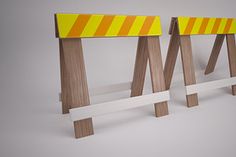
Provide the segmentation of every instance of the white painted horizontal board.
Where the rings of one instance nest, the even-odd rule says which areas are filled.
[[[216,89],[228,86],[235,85],[236,85],[236,77],[230,77],[232,78],[218,80],[209,82],[202,83],[191,85],[186,86],[186,91],[187,95],[189,95],[204,91]]]
[[[70,109],[70,114],[72,121],[75,121],[84,119],[92,117],[106,114],[119,111],[135,108],[151,104],[155,103],[160,102],[168,101],[170,99],[169,92],[170,91],[162,91],[164,92],[159,92],[145,95],[128,98],[119,100],[102,103],[91,105],[86,106],[77,108]]]
[[[102,95],[112,93],[119,92],[127,90],[130,90],[131,88],[132,82],[127,82],[123,83],[115,84],[111,85],[103,86],[95,88],[93,88],[89,89],[89,95],[91,96]],[[59,93],[59,101],[63,100],[61,98],[61,93]]]
[[[132,82],[126,82],[124,83],[115,84],[111,85],[105,86],[94,88],[89,89],[89,94],[90,96],[101,95],[110,93],[114,92],[118,92],[128,90],[132,89],[131,88],[131,86]]]

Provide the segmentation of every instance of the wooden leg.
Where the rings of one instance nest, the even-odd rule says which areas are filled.
[[[70,92],[71,95],[67,101],[69,105],[73,108],[89,105],[90,103],[88,89],[86,75],[84,61],[83,56],[81,39],[62,39],[62,43],[64,55],[66,71],[67,71],[69,84],[71,93]],[[83,137],[85,136],[92,135],[93,133],[93,129],[92,118],[82,120],[74,122],[75,136],[77,138]]]
[[[206,74],[212,73],[214,71],[215,67],[220,51],[223,44],[223,43],[225,36],[224,34],[219,34],[218,36],[217,34],[215,41],[210,57],[206,68],[205,73]]]
[[[174,29],[171,35],[171,38],[169,44],[166,60],[164,68],[164,73],[166,85],[166,89],[169,89],[170,87],[173,74],[175,65],[177,58],[179,47],[179,38],[177,24],[175,24]]]
[[[147,48],[146,46],[147,38],[145,37],[139,37],[138,42],[138,44],[136,56],[135,65],[133,79],[131,89],[131,97],[142,95],[144,85],[146,70],[148,58]]]
[[[152,88],[153,92],[158,92],[167,90],[166,89],[165,82],[163,69],[161,52],[160,48],[160,44],[159,37],[157,36],[155,37],[147,37],[147,44],[149,60],[150,70],[151,77],[152,83]],[[168,115],[168,107],[167,102],[161,102],[155,104],[155,112],[157,117]]]
[[[230,75],[231,77],[235,77],[236,75],[236,49],[235,38],[234,34],[228,34],[227,36],[226,34],[227,46],[228,52],[228,56],[230,71]],[[232,88],[232,94],[235,95],[236,95],[236,85],[233,85]]]
[[[69,109],[71,108],[68,103],[67,101],[68,97],[70,94],[68,78],[66,71],[65,64],[64,56],[63,52],[62,43],[61,39],[59,39],[60,56],[60,65],[61,81],[61,93],[62,109],[62,113],[65,114],[69,113]]]
[[[196,84],[196,81],[194,68],[192,52],[190,36],[180,36],[180,40],[181,54],[183,68],[184,76],[185,86],[189,85]],[[194,94],[190,95],[186,95],[187,102],[187,106],[190,107],[198,105],[198,98],[197,94]]]

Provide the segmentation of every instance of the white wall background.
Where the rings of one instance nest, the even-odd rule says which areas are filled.
[[[58,93],[60,90],[60,83],[58,41],[54,35],[54,20],[53,14],[57,12],[82,13],[127,14],[138,15],[160,15],[163,29],[163,35],[161,38],[161,48],[164,62],[167,50],[169,39],[168,30],[171,17],[180,15],[197,16],[235,17],[235,12],[236,0],[180,0],[176,1],[172,0],[128,0],[124,1],[112,0],[68,0],[64,1],[34,0],[0,0],[0,118],[0,156],[6,157],[15,155],[22,156],[48,155],[49,151],[53,155],[59,156],[65,154],[69,155],[68,151],[74,152],[74,155],[81,156],[92,155],[89,149],[90,145],[95,144],[90,141],[85,141],[80,143],[72,138],[73,134],[71,124],[69,120],[65,122],[64,117],[60,115],[61,107],[58,101]],[[112,39],[87,39],[83,40],[84,51],[86,62],[88,81],[90,87],[94,87],[114,83],[130,81],[132,77],[137,40],[137,38],[114,38]],[[208,60],[214,40],[214,36],[196,36],[192,38],[195,62],[196,69],[204,69]],[[58,135],[57,139],[66,139],[61,146],[50,148],[49,146],[43,148],[45,133],[48,137]],[[224,68],[227,74],[228,64],[225,43],[216,68]],[[177,74],[182,71],[179,58],[176,70]],[[148,156],[159,155],[152,151],[146,150],[143,155],[150,153]],[[52,133],[60,129],[65,130],[60,135]],[[125,156],[124,152],[128,150],[120,150],[121,156]],[[75,144],[73,150],[69,149],[71,143]],[[106,137],[107,129],[101,130]],[[99,157],[99,151],[93,150]],[[182,103],[185,95],[181,95]],[[98,147],[104,144],[100,141]],[[115,146],[123,148],[120,144]],[[147,147],[151,147],[147,141]],[[130,151],[131,156],[135,154]],[[171,114],[176,111],[171,110]],[[235,145],[235,135],[233,141]],[[30,140],[25,138],[30,136]],[[113,151],[119,156],[117,151]],[[132,147],[133,143],[128,146]],[[181,155],[180,151],[177,155]],[[79,152],[84,152],[83,155]]]

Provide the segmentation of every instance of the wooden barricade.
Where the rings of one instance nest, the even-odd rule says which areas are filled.
[[[236,33],[236,19],[230,18],[214,18],[192,17],[172,17],[169,33],[171,36],[166,60],[164,70],[165,77],[166,81],[166,86],[168,90],[170,87],[173,73],[179,48],[180,46],[181,52],[182,64],[183,68],[184,80],[186,88],[186,92],[187,106],[190,107],[198,105],[198,98],[197,93],[202,91],[219,88],[232,85],[232,94],[235,95],[236,93],[236,51],[235,38],[234,34]],[[208,74],[214,71],[215,66],[223,42],[225,37],[226,37],[228,52],[230,75],[231,78],[209,82],[204,83],[196,84],[195,71],[193,61],[192,50],[190,36],[193,35],[208,35],[211,34],[216,34],[216,38],[209,60],[208,64],[206,68],[205,74]]]
[[[59,38],[60,56],[61,80],[61,91],[62,107],[63,113],[70,113],[72,119],[74,123],[75,137],[78,138],[94,134],[92,121],[92,117],[123,110],[142,106],[154,103],[156,116],[163,116],[168,114],[168,109],[167,102],[169,99],[169,91],[166,89],[162,61],[160,47],[159,37],[161,34],[161,26],[159,16],[137,16],[115,15],[80,14],[55,14],[56,33],[56,37]],[[120,85],[114,85],[101,89],[101,93],[107,93],[110,91],[116,91],[128,88],[131,89],[131,98],[124,99],[108,102],[93,105],[89,105],[90,103],[89,92],[87,83],[85,67],[81,39],[84,38],[97,38],[99,37],[139,37],[133,79],[131,85],[128,83]],[[149,61],[153,94],[142,95],[145,77],[147,62]],[[95,94],[100,92],[95,90]]]

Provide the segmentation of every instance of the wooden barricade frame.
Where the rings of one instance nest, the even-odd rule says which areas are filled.
[[[169,99],[169,91],[166,89],[162,61],[159,38],[161,34],[160,16],[137,16],[115,15],[79,14],[55,14],[56,36],[59,40],[60,54],[61,84],[61,90],[62,110],[63,114],[70,113],[72,120],[74,123],[75,137],[78,138],[94,134],[92,121],[92,117],[114,112],[138,107],[154,103],[156,117],[163,116],[168,114],[168,107],[167,102]],[[133,36],[138,37],[138,44],[133,79],[132,83],[127,83],[108,86],[104,88],[95,89],[91,92],[94,94],[105,94],[110,92],[119,91],[127,89],[131,89],[131,98],[129,98],[91,105],[90,104],[89,92],[87,82],[82,46],[81,38],[113,37],[129,37]],[[149,61],[153,94],[142,95],[148,61]]]
[[[171,36],[168,49],[166,60],[164,68],[164,72],[166,81],[166,88],[169,89],[170,87],[175,65],[179,49],[181,49],[181,55],[183,71],[185,85],[186,87],[186,91],[187,107],[198,106],[198,97],[197,93],[208,90],[220,88],[232,85],[232,94],[236,96],[236,51],[235,38],[234,34],[236,33],[236,19],[230,18],[210,18],[188,17],[174,17],[171,19],[171,23],[169,33]],[[193,61],[191,42],[190,36],[193,35],[199,35],[216,34],[216,39],[206,68],[205,75],[213,72],[225,37],[226,37],[228,56],[230,73],[230,77],[231,78],[196,84],[195,71]]]

